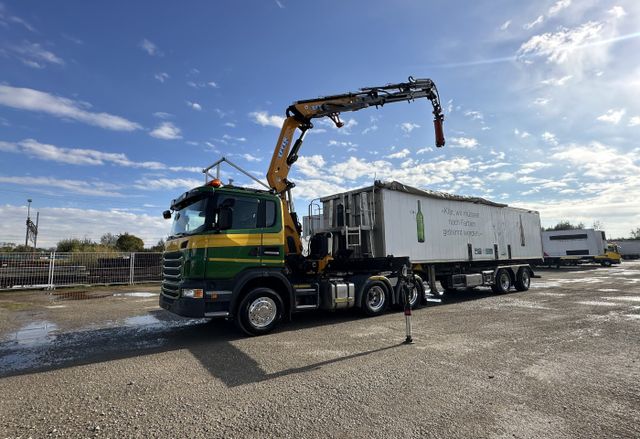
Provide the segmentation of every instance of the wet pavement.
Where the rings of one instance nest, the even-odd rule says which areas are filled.
[[[640,263],[629,262],[611,268],[585,267],[541,270],[530,291],[496,296],[487,289],[456,294],[414,312],[414,345],[404,346],[404,316],[393,312],[377,318],[361,318],[356,311],[302,314],[265,337],[245,338],[230,322],[180,318],[158,308],[157,286],[0,293],[0,437],[529,437],[640,437]]]

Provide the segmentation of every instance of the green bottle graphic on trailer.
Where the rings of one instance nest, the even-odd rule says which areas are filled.
[[[422,243],[425,242],[424,218],[422,213],[421,208],[420,200],[417,201],[418,206],[418,210],[416,214],[417,230],[417,234],[418,242]]]

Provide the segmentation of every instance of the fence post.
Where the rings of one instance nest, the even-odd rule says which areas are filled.
[[[48,277],[48,285],[47,289],[50,290],[54,289],[54,279],[55,259],[56,253],[55,251],[51,253],[50,254],[49,270]]]
[[[130,275],[129,284],[132,285],[134,284],[134,275],[135,257],[135,253],[132,252],[130,255]]]

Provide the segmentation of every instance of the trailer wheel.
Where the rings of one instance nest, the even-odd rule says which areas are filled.
[[[376,316],[382,314],[386,308],[389,294],[386,285],[380,281],[372,281],[365,286],[362,295],[362,299],[361,308],[367,316]]]
[[[269,332],[276,327],[282,317],[284,307],[281,297],[272,289],[263,287],[259,287],[252,290],[243,298],[239,305],[235,320],[240,329],[247,334],[253,336],[265,334]]]
[[[502,294],[506,293],[510,290],[512,281],[511,282],[511,277],[507,270],[503,269],[499,269],[497,273],[495,279],[495,283],[491,287],[493,292],[497,294]]]
[[[426,301],[426,297],[425,292],[422,281],[419,277],[415,277],[411,283],[410,305],[412,309],[418,309],[423,305],[423,301]]]
[[[531,274],[529,268],[520,268],[517,273],[515,287],[517,291],[526,291],[529,289],[531,280]]]

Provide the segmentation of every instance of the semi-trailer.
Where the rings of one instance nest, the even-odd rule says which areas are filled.
[[[613,264],[618,264],[622,261],[616,245],[607,243],[606,235],[604,231],[592,229],[573,229],[571,230],[549,230],[541,232],[544,256],[544,263],[549,266],[572,265],[591,262],[599,263],[604,266],[609,266]]]
[[[513,285],[518,290],[528,290],[533,271],[531,265],[542,261],[542,246],[540,236],[540,217],[538,212],[509,206],[482,198],[456,195],[420,189],[394,181],[389,183],[377,182],[371,186],[324,197],[319,200],[322,207],[322,225],[311,242],[311,253],[318,236],[325,236],[333,254],[343,258],[374,258],[388,255],[407,256],[411,262],[413,271],[420,281],[421,293],[439,294],[435,282],[439,281],[446,292],[488,285],[497,293],[506,293]]]

